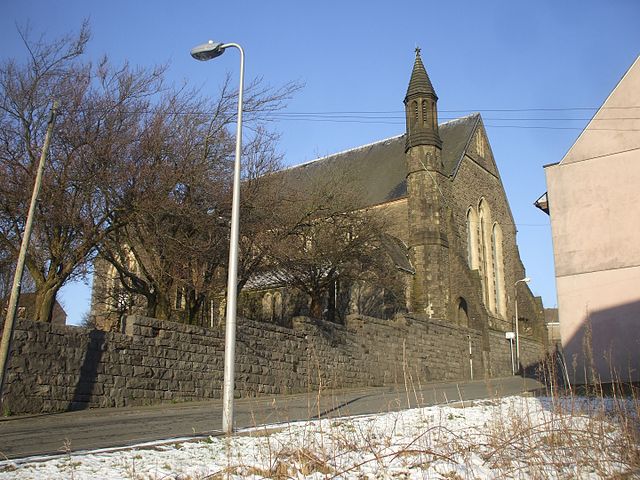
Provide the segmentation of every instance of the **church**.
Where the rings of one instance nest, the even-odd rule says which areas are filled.
[[[406,117],[405,134],[312,161],[281,173],[297,183],[327,176],[333,171],[348,171],[363,184],[356,208],[385,211],[391,218],[385,246],[397,269],[402,272],[406,289],[404,312],[455,323],[461,326],[506,332],[515,330],[516,298],[518,303],[519,333],[540,338],[544,335],[542,300],[533,296],[526,284],[526,276],[516,242],[516,227],[480,114],[475,114],[439,124],[436,93],[417,49],[415,60],[404,102]],[[249,284],[250,290],[240,302],[240,311],[247,316],[277,322],[300,313],[299,301],[293,301],[294,293],[282,286],[256,281]],[[352,290],[343,306],[344,314],[368,314],[357,307]]]
[[[282,175],[295,179],[326,176],[329,171],[350,170],[363,185],[355,208],[383,211],[391,219],[384,244],[404,283],[404,304],[390,315],[405,313],[429,320],[452,323],[460,327],[500,334],[516,330],[515,319],[517,314],[519,334],[540,341],[545,335],[542,300],[531,295],[516,241],[516,227],[481,116],[474,114],[443,123],[438,122],[437,95],[420,56],[420,50],[416,48],[416,55],[404,101],[407,128],[404,134],[316,160],[282,171]],[[247,317],[287,325],[288,319],[305,313],[299,292],[280,284],[257,278],[248,282],[239,299],[239,313]],[[109,303],[101,299],[108,287],[94,284],[92,313],[97,318],[110,316]],[[362,311],[353,300],[355,293],[350,285],[341,315],[362,314],[383,318],[386,314]],[[224,318],[224,305],[213,299],[202,325],[213,326]],[[177,300],[174,308],[181,309]]]

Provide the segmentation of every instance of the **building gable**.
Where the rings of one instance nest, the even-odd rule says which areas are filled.
[[[560,164],[569,164],[639,149],[640,147],[640,138],[638,134],[640,128],[640,55],[622,78],[561,161]]]
[[[466,137],[467,141],[462,154],[458,162],[452,170],[452,177],[456,175],[462,161],[465,156],[489,173],[499,179],[499,173],[485,129],[480,115],[476,113],[472,132]]]

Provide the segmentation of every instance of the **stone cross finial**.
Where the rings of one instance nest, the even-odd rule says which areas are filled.
[[[434,311],[432,302],[429,302],[428,306],[425,308],[425,312],[431,320],[432,317],[433,318]]]
[[[418,45],[417,47],[416,45],[415,50],[416,55],[420,55],[421,49]]]

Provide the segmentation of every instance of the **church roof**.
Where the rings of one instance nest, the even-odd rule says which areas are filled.
[[[315,179],[328,178],[337,172],[345,172],[349,178],[344,180],[346,188],[350,180],[358,182],[360,204],[355,206],[356,209],[388,202],[405,197],[407,193],[405,153],[405,135],[401,135],[349,150],[286,169],[277,174],[285,174],[286,181],[295,184],[297,189],[305,190],[305,185],[310,185]],[[454,175],[480,118],[478,113],[444,123],[439,125],[439,133],[442,140],[442,159],[447,175]]]

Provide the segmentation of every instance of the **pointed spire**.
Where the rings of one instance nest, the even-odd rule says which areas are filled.
[[[432,96],[437,100],[437,96],[421,59],[420,53],[421,49],[417,46],[415,50],[416,55],[412,73],[405,99],[405,103],[410,96],[420,95],[421,96]]]
[[[442,144],[438,131],[437,114],[437,102],[438,98],[436,94],[420,57],[420,48],[416,47],[416,56],[410,81],[404,101],[405,106],[407,135],[405,151],[415,146],[424,145],[431,145],[441,148]]]

